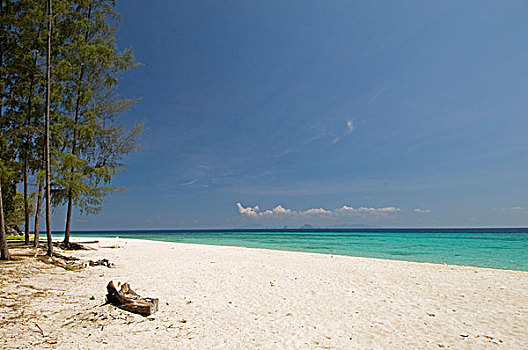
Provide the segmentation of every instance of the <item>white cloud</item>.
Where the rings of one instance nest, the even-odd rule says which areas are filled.
[[[413,210],[415,211],[413,212],[422,213],[420,214],[430,213],[430,210],[428,209],[423,209],[417,208]]]
[[[311,208],[313,209],[309,209],[303,212],[301,212],[302,215],[306,215],[321,214],[331,214],[332,212],[328,210],[321,208]]]
[[[387,207],[376,208],[370,207],[361,207],[357,208],[351,207],[345,205],[341,208],[335,211],[339,211],[351,213],[392,213],[401,211],[401,209],[393,206]]]
[[[285,215],[295,214],[297,213],[291,210],[292,209],[287,209],[283,207],[280,205],[277,206],[271,210],[267,210],[258,214],[262,216]]]
[[[237,206],[240,214],[250,216],[256,217],[258,215],[257,212],[259,210],[259,206],[249,207],[244,208],[241,204],[242,203],[237,203]]]
[[[340,208],[332,210],[321,208],[313,208],[303,211],[298,211],[283,207],[282,205],[278,205],[271,210],[259,211],[259,206],[249,207],[243,207],[240,203],[236,203],[240,214],[252,217],[265,217],[288,216],[312,216],[317,215],[321,216],[349,214],[382,214],[395,213],[401,211],[401,209],[393,206],[376,208],[372,207],[364,207],[354,208],[346,205]]]
[[[352,133],[355,129],[355,127],[353,121],[354,120],[348,120],[347,123],[348,133]]]

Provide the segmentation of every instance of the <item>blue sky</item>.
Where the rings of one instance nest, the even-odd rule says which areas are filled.
[[[528,3],[522,1],[222,1],[126,0],[118,3],[123,18],[119,38],[120,47],[133,47],[141,67],[124,75],[121,89],[125,96],[141,98],[139,103],[122,119],[130,123],[145,121],[141,151],[127,158],[128,171],[116,177],[114,185],[127,187],[129,191],[111,196],[100,216],[75,216],[73,229],[283,227],[297,227],[305,223],[320,226],[363,224],[393,227],[498,226],[528,226],[528,40]],[[62,209],[55,211],[54,229],[63,229]]]

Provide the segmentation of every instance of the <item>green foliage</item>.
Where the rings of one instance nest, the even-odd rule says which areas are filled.
[[[9,199],[8,206],[4,205],[4,219],[6,225],[19,225],[23,224],[24,220],[24,198],[22,194],[17,192],[9,198],[5,199]],[[29,209],[31,215],[33,211],[33,204],[31,201]]]
[[[19,224],[24,221],[24,200],[22,195],[17,192],[17,184],[19,180],[17,172],[12,170],[15,167],[14,162],[7,162],[0,159],[0,178],[2,189],[2,199],[4,218],[4,225]]]
[[[142,125],[129,127],[127,123],[119,122],[118,117],[127,111],[135,101],[121,97],[118,92],[118,85],[122,73],[137,66],[131,49],[120,50],[117,46],[115,36],[120,17],[115,10],[116,4],[114,0],[62,0],[53,2],[53,22],[51,60],[52,81],[51,88],[51,145],[50,152],[52,205],[57,206],[70,203],[86,214],[99,213],[108,195],[122,190],[111,185],[112,177],[124,169],[123,156],[137,149],[137,144]],[[43,156],[43,126],[45,83],[45,64],[47,28],[47,12],[45,2],[30,0],[0,0],[0,174],[7,222],[16,222],[25,215],[20,216],[20,196],[16,190],[22,180],[25,166],[33,178],[43,176],[42,164]]]
[[[16,241],[24,241],[24,236],[13,236],[7,235],[6,238],[7,240]]]
[[[116,22],[119,17],[113,10],[115,2],[106,0],[78,1],[74,11],[69,12],[64,31],[68,31],[70,39],[62,49],[63,60],[60,65],[62,100],[62,114],[60,118],[60,152],[57,156],[59,160],[54,172],[54,205],[71,202],[83,212],[91,215],[100,211],[107,195],[121,190],[109,185],[113,176],[123,169],[122,157],[136,149],[137,139],[142,126],[127,129],[123,124],[116,124],[115,120],[118,115],[128,110],[133,101],[121,98],[117,93],[119,77],[122,72],[136,66],[131,50],[119,51],[114,39]]]

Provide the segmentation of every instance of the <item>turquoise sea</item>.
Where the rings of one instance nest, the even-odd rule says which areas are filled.
[[[176,230],[150,231],[106,231],[74,232],[72,237],[116,237],[199,244],[252,247],[279,250],[308,252],[422,262],[471,266],[528,271],[528,229],[404,229],[318,230],[211,230],[192,231]]]

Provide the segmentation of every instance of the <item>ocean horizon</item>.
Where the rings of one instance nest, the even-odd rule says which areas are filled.
[[[72,232],[72,237],[114,237],[183,243],[230,246],[238,246],[287,251],[305,252],[419,262],[480,267],[513,270],[528,271],[528,228],[414,228],[410,229],[400,228],[391,229],[385,228],[330,229],[313,228],[309,229],[253,229],[151,230],[108,230],[76,231]],[[55,236],[60,237],[61,232],[54,232]]]

